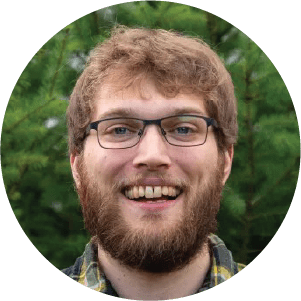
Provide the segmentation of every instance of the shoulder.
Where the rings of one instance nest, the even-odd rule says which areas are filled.
[[[87,244],[83,253],[80,257],[78,257],[73,265],[62,270],[61,270],[64,274],[77,281],[78,281],[83,270],[84,269],[94,260],[96,260],[97,256],[97,247],[94,242],[93,237],[88,244]]]
[[[83,263],[84,259],[82,255],[81,257],[78,257],[75,262],[74,265],[71,266],[62,270],[61,270],[64,274],[77,281],[78,281],[81,271],[81,270]]]
[[[242,270],[245,266],[244,264],[239,263],[235,262],[233,258],[232,253],[226,246],[224,242],[217,236],[212,234],[209,237],[210,244],[213,257],[213,261],[217,270],[224,270],[226,271],[232,276],[236,274]]]
[[[247,266],[244,264],[238,263],[234,263],[235,265],[235,274],[239,272],[245,268]]]

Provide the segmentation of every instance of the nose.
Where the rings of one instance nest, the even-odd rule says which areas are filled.
[[[140,141],[137,146],[137,154],[132,162],[135,167],[140,167],[144,166],[150,170],[155,170],[167,168],[171,165],[171,161],[170,157],[168,153],[168,144],[163,136],[159,127],[153,124],[154,125],[148,125],[145,129]]]

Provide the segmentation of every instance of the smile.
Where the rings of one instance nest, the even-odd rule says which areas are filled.
[[[124,195],[128,198],[136,201],[148,199],[159,199],[163,197],[166,199],[166,197],[169,199],[174,199],[178,197],[180,195],[181,191],[178,187],[170,186],[134,186],[130,187],[127,187],[124,192]]]

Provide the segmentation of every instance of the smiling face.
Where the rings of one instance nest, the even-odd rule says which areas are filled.
[[[79,156],[71,156],[72,170],[83,209],[86,225],[92,235],[97,235],[101,247],[114,258],[131,267],[150,272],[169,272],[185,265],[199,252],[206,241],[208,234],[216,229],[216,216],[219,206],[219,201],[222,188],[230,172],[232,160],[232,148],[221,155],[218,150],[213,128],[209,126],[206,144],[192,147],[179,147],[169,144],[162,135],[158,125],[152,124],[146,127],[139,143],[132,148],[122,149],[103,149],[98,143],[96,131],[92,130],[87,138],[83,154]],[[108,85],[97,95],[92,121],[112,117],[130,116],[135,118],[152,120],[183,113],[210,117],[207,113],[201,97],[191,94],[181,94],[169,99],[162,96],[149,81],[143,88],[145,97],[141,97],[137,90],[130,88],[114,94]]]

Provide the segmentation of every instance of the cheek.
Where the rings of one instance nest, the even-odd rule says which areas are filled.
[[[120,175],[125,169],[125,167],[128,161],[128,157],[127,159],[126,156],[120,155],[120,153],[112,152],[112,151],[109,153],[105,151],[103,153],[99,153],[97,157],[95,155],[94,160],[90,160],[90,167],[93,172],[93,174],[103,181],[103,182],[110,181],[117,176],[121,176]],[[111,150],[106,150],[109,151]]]
[[[185,149],[182,151],[177,152],[174,156],[174,161],[176,164],[192,181],[196,180],[197,181],[201,178],[209,174],[215,166],[217,161],[217,154],[213,151],[209,151],[204,148],[199,147],[195,149]]]
[[[191,151],[184,149],[182,152],[182,150],[176,153],[173,157],[174,167],[181,169],[179,170],[183,172],[191,179],[192,179],[196,177],[196,175],[201,174],[204,167],[202,167],[203,165],[203,159],[198,152]]]

